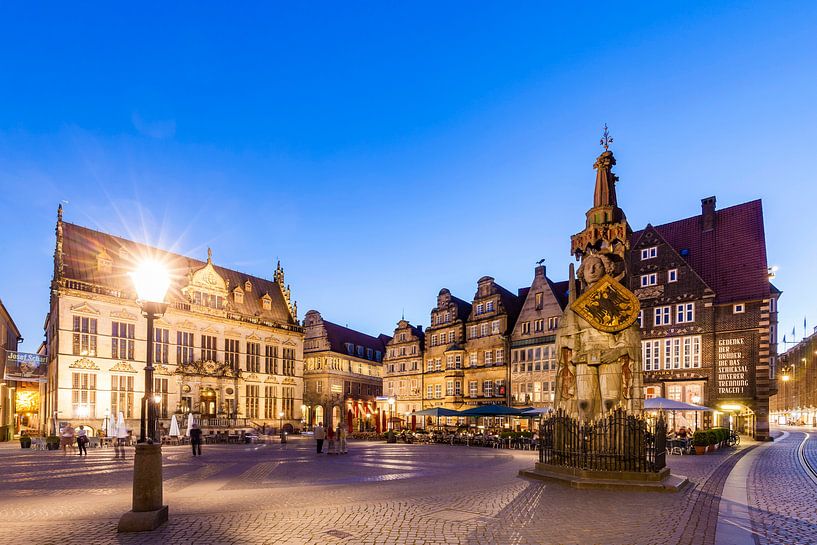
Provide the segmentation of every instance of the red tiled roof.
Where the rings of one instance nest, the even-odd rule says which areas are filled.
[[[716,302],[727,303],[736,301],[768,298],[770,294],[762,205],[761,199],[748,202],[716,211],[714,230],[702,231],[702,216],[698,215],[654,227],[657,232],[679,253],[716,294]],[[633,247],[645,230],[633,232],[631,240]],[[683,250],[688,250],[685,256]]]
[[[140,258],[149,257],[161,260],[168,268],[171,278],[171,284],[167,296],[168,302],[188,302],[180,290],[187,285],[188,274],[204,267],[206,262],[166,251],[74,224],[63,222],[63,277],[123,292],[125,297],[134,297],[132,281],[128,275]],[[280,287],[276,282],[214,265],[214,269],[224,280],[229,281],[229,291],[239,286],[244,290],[245,281],[250,280],[252,290],[244,292],[243,303],[235,303],[231,294],[229,299],[235,312],[250,316],[255,316],[283,324],[295,324]],[[98,266],[97,257],[104,248],[112,264],[109,272],[101,271]],[[270,310],[264,309],[260,299],[268,293],[272,302]]]
[[[385,354],[385,345],[391,339],[389,336],[382,334],[376,337],[330,322],[324,319],[323,324],[326,330],[330,345],[332,351],[345,354],[348,352],[344,343],[351,343],[357,346],[362,346],[366,348],[370,348],[375,351],[379,351],[381,355]]]

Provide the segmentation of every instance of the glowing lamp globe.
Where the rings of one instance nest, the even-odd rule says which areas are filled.
[[[170,284],[169,276],[164,265],[157,261],[149,260],[141,263],[136,270],[130,273],[132,279],[136,290],[138,299],[143,302],[163,303]]]

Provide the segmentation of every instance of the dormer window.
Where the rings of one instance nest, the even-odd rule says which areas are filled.
[[[237,304],[243,304],[244,300],[244,293],[240,288],[236,288],[233,292],[234,298],[234,302]]]
[[[354,344],[352,343],[345,343],[345,346],[348,354],[350,355],[354,355]]]
[[[249,292],[252,290],[252,283],[248,280],[246,280],[244,284],[244,291]]]
[[[486,312],[492,312],[494,309],[494,301],[488,301],[486,304]]]
[[[268,293],[261,297],[262,307],[265,310],[271,310],[271,306],[272,300]]]
[[[110,257],[106,251],[104,247],[100,251],[97,256],[97,270],[102,273],[110,273],[112,268],[112,261]]]
[[[484,313],[484,306],[482,303],[478,303],[480,304],[477,304],[477,312],[476,310],[477,315],[480,315]]]

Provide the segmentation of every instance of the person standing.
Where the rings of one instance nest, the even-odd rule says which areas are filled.
[[[76,435],[77,435],[78,455],[83,457],[83,453],[87,457],[87,446],[89,439],[87,435],[87,431],[85,430],[83,425],[80,425]]]
[[[322,454],[323,448],[323,444],[326,437],[326,433],[322,422],[318,422],[320,423],[315,427],[313,431],[316,442],[317,454]]]
[[[193,456],[201,456],[202,431],[195,422],[191,425],[190,434],[191,444]]]
[[[344,426],[338,426],[337,433],[339,446],[339,450],[340,454],[347,454],[347,432]]]
[[[67,450],[69,447],[73,448],[73,446],[75,435],[75,430],[69,422],[63,429],[61,435],[61,442],[63,450],[63,455],[66,456],[67,454]]]
[[[330,425],[327,430],[327,439],[328,443],[327,448],[327,454],[336,454],[335,437],[334,427],[333,429]]]

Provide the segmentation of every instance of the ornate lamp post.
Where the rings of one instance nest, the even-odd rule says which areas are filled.
[[[154,320],[161,317],[168,307],[164,300],[169,284],[169,277],[164,267],[156,261],[147,261],[131,274],[143,314],[147,320],[147,348],[145,374],[145,391],[142,401],[140,428],[140,439],[137,445],[134,459],[133,508],[119,519],[118,532],[136,532],[153,530],[168,520],[168,507],[163,504],[163,496],[161,444],[156,442],[156,404],[153,388],[153,352]]]

